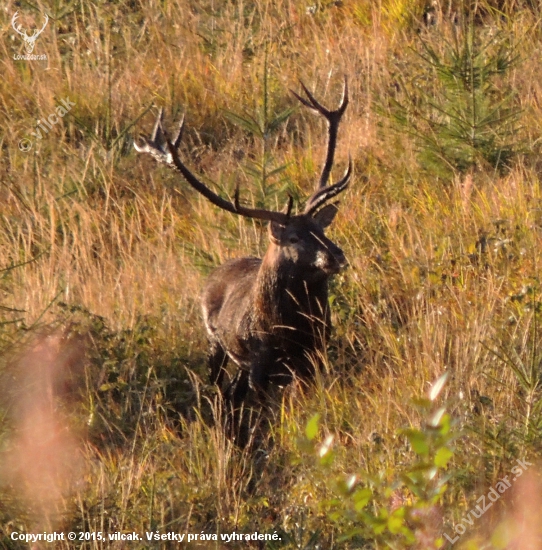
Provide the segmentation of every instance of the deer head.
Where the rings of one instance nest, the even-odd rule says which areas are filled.
[[[27,31],[23,29],[21,25],[16,26],[15,24],[18,17],[18,12],[16,12],[12,19],[12,26],[16,32],[20,34],[23,38],[25,47],[26,54],[31,54],[35,46],[35,43],[40,34],[42,33],[46,26],[48,22],[48,17],[46,13],[45,17],[45,21],[42,28],[40,30],[34,29],[32,30],[33,34],[30,36],[27,35]]]
[[[193,188],[221,209],[249,218],[269,221],[269,232],[270,246],[265,259],[277,262],[281,259],[307,268],[306,279],[326,278],[340,270],[346,263],[343,252],[324,235],[324,229],[330,225],[337,212],[337,203],[326,204],[332,199],[346,189],[350,178],[352,166],[351,160],[343,177],[333,185],[327,186],[333,164],[339,124],[349,102],[347,81],[346,77],[340,106],[335,110],[329,110],[319,103],[301,82],[306,98],[292,92],[302,104],[324,116],[328,123],[328,143],[326,159],[317,188],[307,201],[301,214],[292,215],[293,200],[291,196],[284,211],[273,211],[265,209],[249,208],[240,204],[239,187],[235,190],[233,202],[224,199],[215,193],[195,176],[180,159],[178,151],[182,138],[184,123],[184,117],[180,124],[176,135],[172,142],[162,125],[163,111],[159,113],[151,138],[145,139],[143,145],[134,144],[137,151],[150,154],[157,160],[176,168]]]

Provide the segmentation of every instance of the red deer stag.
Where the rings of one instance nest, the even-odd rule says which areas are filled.
[[[269,383],[285,385],[295,376],[306,379],[312,376],[325,348],[330,328],[330,317],[328,301],[328,279],[345,267],[346,261],[342,250],[324,235],[324,229],[330,225],[338,210],[337,202],[325,204],[346,189],[351,175],[351,161],[342,179],[331,186],[327,186],[334,159],[339,124],[348,104],[348,86],[345,78],[342,100],[337,110],[329,110],[319,103],[302,83],[306,98],[293,93],[302,104],[324,116],[328,124],[327,155],[317,188],[308,200],[301,214],[292,215],[292,197],[284,212],[246,207],[240,204],[238,187],[235,192],[233,202],[221,198],[198,179],[181,160],[178,153],[183,129],[183,121],[173,142],[162,127],[162,112],[158,117],[151,139],[145,139],[142,146],[135,145],[136,151],[150,154],[157,160],[176,168],[191,186],[219,208],[249,218],[268,221],[269,246],[263,258],[247,257],[232,260],[217,268],[206,282],[201,299],[203,315],[210,343],[210,381],[222,388],[226,365],[229,357],[239,366],[238,372],[222,392],[227,405],[235,410],[242,406],[250,387],[259,395],[264,394]]]

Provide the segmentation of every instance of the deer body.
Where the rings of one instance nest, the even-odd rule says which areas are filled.
[[[289,225],[282,229],[275,226],[282,239],[276,240],[270,228],[270,244],[264,258],[242,258],[228,262],[213,272],[202,293],[202,311],[211,346],[210,360],[211,382],[221,386],[228,356],[240,366],[247,376],[241,376],[233,385],[249,386],[258,391],[265,390],[269,382],[281,385],[288,383],[294,375],[304,378],[310,378],[325,346],[330,328],[330,317],[328,305],[328,278],[339,271],[346,263],[343,252],[323,234],[323,230],[332,220],[336,212],[334,204],[321,210],[317,218],[307,219],[303,216],[293,217]],[[241,387],[228,390],[243,394]]]
[[[232,260],[217,268],[210,276],[203,290],[201,300],[203,316],[210,343],[209,363],[211,383],[219,385],[225,399],[235,412],[244,401],[250,388],[263,397],[270,383],[283,386],[295,376],[306,379],[312,377],[326,345],[331,325],[328,301],[328,280],[347,264],[342,250],[324,235],[324,231],[332,222],[338,210],[337,203],[326,203],[345,189],[350,178],[351,164],[341,180],[331,186],[327,185],[333,161],[339,122],[349,102],[346,82],[340,108],[334,111],[327,110],[303,87],[308,99],[295,95],[305,105],[323,115],[328,120],[328,150],[319,185],[307,202],[301,214],[291,215],[292,201],[291,197],[286,212],[277,212],[240,206],[238,189],[233,203],[218,196],[197,178],[181,161],[177,152],[182,136],[182,122],[176,139],[172,143],[162,129],[160,114],[152,138],[136,148],[178,169],[191,186],[220,208],[247,217],[269,221],[269,246],[263,258],[248,257]],[[233,378],[224,385],[225,368],[229,358],[239,367]]]

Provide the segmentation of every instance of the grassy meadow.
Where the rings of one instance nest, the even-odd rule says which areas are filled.
[[[528,0],[434,2],[415,0],[270,1],[168,0],[97,2],[58,0],[33,3],[7,0],[1,9],[0,162],[0,548],[275,548],[302,549],[405,548],[542,549],[542,484],[537,463],[542,447],[542,286],[542,205],[540,147],[542,132],[542,9]],[[207,384],[207,343],[197,298],[208,273],[229,258],[264,254],[267,244],[266,225],[221,211],[191,189],[177,173],[134,151],[133,141],[150,133],[160,107],[170,128],[186,113],[182,158],[222,196],[231,198],[238,182],[244,203],[280,209],[290,193],[299,209],[314,188],[326,153],[324,121],[298,104],[289,90],[300,91],[300,80],[329,108],[337,106],[346,74],[352,100],[341,124],[333,178],[338,180],[351,157],[355,173],[328,234],[345,252],[350,266],[331,282],[333,330],[323,371],[311,387],[289,386],[269,417],[267,437],[255,448],[237,449],[213,420],[220,407],[217,389]],[[141,541],[83,540],[28,544],[12,534],[53,532],[140,533]],[[16,11],[24,29],[42,28],[44,12],[50,17],[33,50],[47,60],[13,59],[25,53],[23,41],[11,24]],[[220,540],[233,533],[277,535],[272,540]],[[146,538],[146,532],[186,534],[183,543]],[[483,495],[492,506],[480,512]]]

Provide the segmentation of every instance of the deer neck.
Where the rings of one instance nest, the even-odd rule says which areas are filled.
[[[327,303],[327,281],[323,281],[317,284],[310,284],[304,279],[303,275],[294,263],[280,260],[278,247],[271,245],[263,258],[254,288],[255,295],[254,299],[255,311],[262,327],[268,329],[273,326],[287,325],[288,326],[300,316],[305,319],[307,315],[313,315],[324,308]]]

